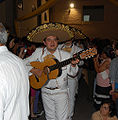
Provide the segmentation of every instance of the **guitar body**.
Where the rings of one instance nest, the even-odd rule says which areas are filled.
[[[30,82],[31,87],[35,89],[39,89],[40,88],[46,84],[47,84],[50,79],[55,79],[59,76],[60,72],[60,71],[61,70],[57,69],[52,71],[48,74],[49,76],[49,80],[46,73],[45,75],[44,71],[41,76],[42,77],[38,77],[38,79],[35,75],[31,75],[30,78],[29,76]],[[44,70],[45,67],[51,66],[57,63],[57,60],[56,60],[52,58],[47,58],[49,59],[44,60],[44,62],[35,61],[30,63],[32,67],[42,70]]]

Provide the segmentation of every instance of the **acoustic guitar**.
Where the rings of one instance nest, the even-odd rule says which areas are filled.
[[[46,56],[47,59],[44,59],[44,62],[34,61],[30,63],[32,67],[42,70],[43,70],[47,67],[48,67],[50,71],[49,73],[43,72],[42,73],[41,77],[38,77],[33,74],[29,77],[30,81],[30,83],[31,87],[35,89],[39,89],[40,88],[48,83],[50,79],[55,79],[60,76],[62,71],[61,68],[71,63],[71,61],[77,58],[81,60],[83,59],[87,59],[93,57],[97,54],[97,50],[94,48],[88,48],[90,49],[83,50],[75,54],[74,57],[67,59],[61,62],[60,62],[55,58],[50,57],[50,55]]]

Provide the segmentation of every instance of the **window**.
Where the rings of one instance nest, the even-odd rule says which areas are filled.
[[[86,21],[88,22],[91,21],[104,21],[104,6],[83,6],[83,21],[87,22]]]

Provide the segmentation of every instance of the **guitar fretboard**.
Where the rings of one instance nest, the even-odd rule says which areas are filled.
[[[71,63],[71,61],[76,59],[77,58],[80,60],[90,58],[97,54],[97,52],[95,48],[90,48],[86,50],[83,50],[75,54],[74,57],[68,59],[61,62],[60,62],[56,59],[54,59],[56,62],[57,63],[51,66],[49,66],[50,71],[52,71],[56,69],[61,68]]]
[[[57,63],[51,66],[49,66],[50,71],[52,71],[56,69],[61,68],[71,63],[71,61],[76,59],[77,58],[81,59],[79,55],[82,51],[81,51],[77,53],[76,52],[76,56],[68,59],[61,62],[59,62],[56,58],[55,60]]]

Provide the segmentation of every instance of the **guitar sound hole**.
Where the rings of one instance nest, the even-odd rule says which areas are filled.
[[[37,82],[39,82],[39,80],[37,76],[35,76]]]

